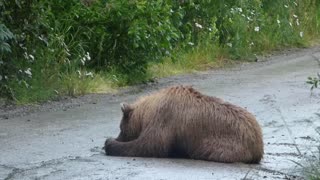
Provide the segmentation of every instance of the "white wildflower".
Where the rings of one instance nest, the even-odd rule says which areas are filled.
[[[296,19],[296,23],[298,27],[300,25],[299,20],[300,19]]]
[[[195,26],[201,29],[203,28],[201,24],[195,23]]]
[[[25,59],[29,59],[28,53],[27,52],[23,52],[25,53],[23,54],[25,58]]]
[[[80,59],[82,65],[85,65],[86,61],[90,61],[91,59],[89,52],[85,52],[87,53]]]
[[[254,29],[254,31],[259,32],[260,31],[260,27],[256,26]]]
[[[78,73],[79,77],[81,76],[81,71],[79,70],[75,71]]]
[[[293,15],[294,18],[298,18],[298,16],[294,14]]]
[[[288,5],[284,5],[285,8],[288,8]]]
[[[292,23],[290,22],[289,23],[289,24],[292,28]]]
[[[91,59],[89,52],[87,52],[85,56],[88,61],[92,60]]]
[[[241,16],[245,17],[244,13],[243,15],[242,13]]]
[[[295,2],[292,2],[296,5],[294,6],[298,6],[299,5]]]
[[[235,8],[240,12],[242,12],[242,8]]]
[[[194,44],[193,42],[188,42],[187,44],[191,46],[195,45]]]
[[[82,57],[84,58],[80,58],[82,59],[80,60],[82,65],[85,65],[86,57]]]
[[[91,72],[86,72],[85,76],[88,76],[93,77],[93,73]]]
[[[32,76],[31,68],[26,68],[28,69],[23,72],[29,76],[29,77],[33,77]]]
[[[232,47],[232,43],[226,43],[227,46]]]
[[[280,24],[280,20],[277,19],[277,23]]]
[[[171,8],[170,11],[170,13],[173,13],[174,12]]]
[[[299,34],[301,38],[303,37],[304,33],[302,32],[299,33]]]
[[[29,56],[33,62],[34,59],[34,56],[30,54]]]
[[[253,46],[254,44],[254,42],[252,42],[248,45]]]

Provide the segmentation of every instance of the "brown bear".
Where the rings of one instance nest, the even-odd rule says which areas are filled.
[[[119,135],[116,139],[107,139],[104,148],[107,155],[116,156],[162,157],[183,157],[195,159],[229,163],[234,162],[255,163],[259,163],[264,154],[261,128],[253,115],[243,108],[237,106],[226,102],[218,98],[204,95],[189,86],[177,86],[164,89],[150,95],[141,98],[132,105],[123,103],[121,107],[123,114],[120,126],[121,131]]]

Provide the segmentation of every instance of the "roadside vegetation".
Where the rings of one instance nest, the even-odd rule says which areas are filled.
[[[309,161],[308,160],[306,165],[300,165],[302,166],[305,177],[310,180],[319,180],[320,178],[320,160],[319,156],[320,154],[317,154],[317,158],[315,159],[313,159]],[[320,148],[319,151],[320,153]]]
[[[300,168],[302,176],[306,179],[311,180],[320,180],[320,145],[319,145],[318,145],[316,150],[310,151],[311,154],[308,155],[301,161],[300,162],[292,161],[294,163]],[[320,144],[320,140],[316,138],[316,142],[319,144]],[[320,133],[317,129],[317,131],[320,136]]]
[[[310,91],[311,89],[311,92],[314,88],[318,88],[320,84],[320,73],[317,73],[317,77],[310,77],[312,76],[308,77],[308,78],[306,82],[311,85]]]
[[[211,0],[200,1],[192,0],[181,0],[177,1],[167,0],[150,1],[146,0],[58,0],[54,1],[38,0],[30,0],[10,1],[0,0],[0,96],[19,104],[44,101],[64,95],[74,96],[94,92],[109,92],[119,87],[133,84],[146,82],[154,78],[224,66],[231,63],[236,63],[240,60],[255,60],[255,55],[285,48],[309,46],[316,42],[320,33],[320,0],[284,0],[280,1],[254,0],[231,1]]]

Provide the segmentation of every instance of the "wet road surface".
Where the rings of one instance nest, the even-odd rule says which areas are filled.
[[[317,130],[320,131],[320,91],[310,92],[310,86],[305,83],[307,77],[316,75],[319,70],[320,54],[320,48],[312,48],[289,53],[291,55],[279,55],[272,57],[266,61],[238,66],[230,69],[211,71],[162,79],[156,85],[138,86],[121,95],[96,96],[92,101],[70,109],[32,113],[22,116],[14,116],[10,118],[0,118],[0,179],[123,179],[216,179],[301,179],[301,173],[295,162],[300,162],[314,153],[319,145]],[[228,164],[182,159],[133,158],[129,157],[115,157],[105,156],[101,148],[106,138],[118,136],[119,130],[119,125],[121,114],[119,103],[124,101],[132,102],[139,96],[164,87],[177,84],[192,85],[200,91],[208,95],[220,97],[232,103],[245,107],[256,116],[263,130],[265,149],[264,159],[257,165],[250,165],[238,163]]]

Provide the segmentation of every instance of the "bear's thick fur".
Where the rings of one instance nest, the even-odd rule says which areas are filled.
[[[141,98],[132,105],[126,104],[122,104],[123,117],[120,126],[121,131],[119,135],[116,139],[107,139],[105,143],[105,151],[107,155],[118,156],[162,157],[186,157],[194,159],[206,160],[220,162],[232,162],[259,163],[264,153],[263,146],[263,142],[261,129],[254,116],[245,109],[226,102],[218,98],[204,95],[189,86],[177,86],[164,89],[150,95]]]

